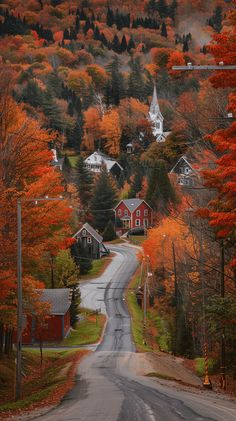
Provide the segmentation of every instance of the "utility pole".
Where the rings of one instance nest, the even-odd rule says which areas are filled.
[[[147,312],[147,283],[149,264],[148,258],[147,256],[146,265],[146,272],[144,282],[144,289],[143,306],[143,344],[146,345],[146,330]]]
[[[176,261],[175,246],[173,240],[172,242],[172,254],[173,258],[174,274],[174,285],[175,303],[175,309],[176,307],[175,318],[175,340],[174,349],[176,355],[177,353],[177,342],[178,324],[178,312],[179,302],[178,291],[177,274]]]
[[[226,376],[225,372],[226,368],[225,347],[225,329],[223,325],[222,327],[221,340],[221,380],[220,382],[221,388],[226,389]],[[221,298],[225,298],[225,284],[224,280],[225,264],[224,247],[224,243],[222,239],[220,246],[221,264],[221,275],[220,290],[220,294]]]
[[[21,373],[22,351],[22,330],[23,320],[22,297],[22,239],[21,207],[21,203],[20,198],[17,202],[17,338],[16,349],[17,353],[16,358],[16,373],[15,396],[16,401],[21,398]]]
[[[208,356],[208,348],[206,338],[206,325],[205,304],[205,290],[204,269],[204,265],[203,244],[203,232],[201,227],[200,234],[199,250],[200,256],[200,275],[202,291],[202,300],[203,322],[203,338],[204,346],[203,344],[204,354],[205,374],[204,376],[203,387],[207,389],[212,389],[212,385],[209,377]]]

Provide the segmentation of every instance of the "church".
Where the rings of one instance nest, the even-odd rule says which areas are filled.
[[[152,132],[157,142],[165,142],[165,141],[167,137],[171,132],[170,131],[166,132],[164,132],[163,124],[164,120],[164,118],[162,114],[161,113],[158,101],[156,87],[154,84],[154,88],[153,95],[148,116],[148,120],[151,122],[152,128]]]

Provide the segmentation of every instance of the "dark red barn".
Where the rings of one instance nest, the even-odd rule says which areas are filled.
[[[120,220],[122,224],[121,228],[123,232],[128,230],[132,228],[142,227],[143,228],[147,228],[152,225],[153,212],[151,207],[144,200],[137,198],[132,199],[127,199],[121,200],[115,208],[115,212],[116,220]]]
[[[40,332],[40,336],[43,338],[43,342],[58,341],[63,339],[69,333],[70,329],[70,315],[71,297],[71,293],[70,289],[64,288],[58,289],[46,289],[42,290],[42,294],[40,298],[41,301],[51,303],[50,315],[46,318],[45,323],[43,328]],[[35,320],[33,316],[28,316],[25,322],[26,326],[23,332],[22,341],[23,339],[23,344],[31,344],[39,341],[39,333],[35,324]]]

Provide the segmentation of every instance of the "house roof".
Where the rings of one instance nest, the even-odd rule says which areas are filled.
[[[133,213],[140,205],[140,204],[144,202],[151,210],[150,204],[149,206],[143,199],[135,198],[133,199],[127,199],[121,200],[115,208],[116,209],[119,205],[119,204],[123,202],[130,212]]]
[[[89,156],[85,159],[85,163],[90,164],[92,164],[105,165],[108,171],[116,164],[120,167],[121,170],[123,170],[122,166],[114,159],[103,153],[99,151],[95,151],[94,153]]]
[[[174,166],[171,170],[170,173],[173,173],[176,168],[178,165],[182,160],[185,161],[186,164],[189,165],[190,168],[194,171],[193,167],[192,166],[185,155],[184,155],[180,157]]]
[[[86,223],[73,235],[73,238],[77,237],[80,232],[84,229],[86,229],[91,235],[93,237],[97,240],[98,243],[102,243],[103,238],[90,224]]]
[[[57,289],[48,289],[38,290],[41,292],[42,290],[42,294],[39,299],[43,302],[49,302],[51,305],[50,314],[55,315],[63,315],[67,312],[70,307],[71,303],[71,292],[69,288],[61,288]]]

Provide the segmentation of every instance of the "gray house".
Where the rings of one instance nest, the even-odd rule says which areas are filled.
[[[74,234],[73,238],[74,238],[78,241],[88,250],[90,255],[92,259],[99,259],[104,255],[108,254],[108,250],[107,249],[102,242],[103,238],[90,224],[86,223]]]

